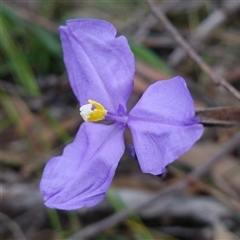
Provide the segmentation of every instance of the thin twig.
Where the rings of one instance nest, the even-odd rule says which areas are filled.
[[[148,3],[152,11],[158,20],[162,22],[165,28],[169,31],[180,46],[185,50],[187,54],[201,69],[206,74],[210,77],[215,84],[223,87],[227,90],[235,97],[239,100],[240,100],[240,92],[237,90],[231,85],[222,77],[214,73],[211,69],[207,64],[203,62],[201,58],[196,52],[183,38],[178,32],[177,30],[171,23],[167,18],[160,8],[157,7],[152,0],[147,0]]]
[[[132,37],[135,42],[140,43],[145,39],[149,32],[151,27],[156,24],[158,20],[152,15],[154,14],[150,14],[140,22],[136,32]],[[172,8],[177,6],[181,1],[182,0],[175,0],[175,1],[163,3],[161,7],[164,13],[165,13],[169,12]]]
[[[133,213],[139,212],[143,209],[154,203],[156,201],[161,197],[171,193],[176,192],[183,191],[188,185],[192,180],[196,180],[203,176],[210,171],[215,164],[224,157],[237,147],[240,143],[240,133],[237,133],[234,137],[220,148],[220,150],[200,167],[192,171],[187,179],[184,180],[166,187],[158,192],[151,199],[147,201],[142,204],[138,205],[133,209],[127,209],[121,212],[113,214],[110,216],[96,223],[94,223],[84,228],[80,231],[73,235],[66,240],[80,240],[92,237],[104,230],[117,224],[123,221],[127,218]]]
[[[235,134],[233,138],[221,147],[219,151],[204,164],[200,167],[195,170],[189,175],[190,177],[191,178],[198,179],[209,172],[216,163],[237,147],[239,147],[240,141],[240,132],[239,132]]]
[[[199,122],[206,126],[235,126],[240,125],[240,108],[238,107],[215,107],[215,108],[195,109],[195,116],[199,118]]]
[[[198,50],[203,42],[206,38],[210,34],[220,25],[225,21],[227,17],[228,16],[224,14],[224,12],[218,9],[216,9],[205,19],[203,21],[193,33],[187,37],[188,39],[189,44],[196,50]],[[171,67],[176,68],[186,57],[187,56],[185,51],[183,50],[181,46],[178,46],[170,55],[168,59],[168,63]]]
[[[235,1],[237,2],[228,1],[230,2],[226,2],[226,6],[224,8],[220,9],[216,9],[205,19],[202,22],[193,33],[188,37],[188,41],[195,49],[200,47],[201,44],[206,38],[210,34],[218,27],[226,21],[230,15],[239,10],[240,6],[240,2]],[[169,57],[168,64],[172,67],[177,67],[185,58],[186,54],[184,50],[180,47],[178,47],[173,51]]]

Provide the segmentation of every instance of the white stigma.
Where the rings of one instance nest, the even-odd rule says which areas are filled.
[[[88,122],[88,117],[89,119],[90,115],[93,111],[92,109],[93,105],[91,104],[86,104],[82,106],[81,106],[79,110],[80,110],[80,114],[84,120],[84,121]]]

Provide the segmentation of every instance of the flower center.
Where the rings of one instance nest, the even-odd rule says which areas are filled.
[[[119,105],[117,113],[119,113],[117,115],[109,113],[101,104],[93,100],[90,99],[88,100],[89,104],[86,104],[80,107],[80,114],[84,120],[84,121],[89,122],[96,122],[102,120],[112,121],[126,125],[128,120],[128,117],[123,106],[120,103]]]
[[[93,100],[90,99],[88,100],[89,104],[86,104],[80,107],[80,114],[84,120],[84,121],[89,122],[95,122],[106,119],[105,118],[106,113],[107,115],[107,110],[99,103]]]

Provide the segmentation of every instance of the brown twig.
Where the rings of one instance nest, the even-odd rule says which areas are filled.
[[[215,164],[229,153],[239,146],[240,142],[240,132],[238,132],[233,138],[221,147],[219,151],[204,164],[200,167],[195,170],[189,175],[190,177],[191,178],[198,179],[209,172]]]
[[[152,15],[154,14],[150,14],[140,22],[139,27],[138,27],[136,32],[133,36],[133,40],[137,43],[139,43],[143,41],[145,39],[149,32],[151,27],[157,23],[157,19]],[[176,0],[174,1],[166,2],[164,5],[163,3],[161,7],[163,11],[163,12],[167,13],[169,11],[174,7],[178,5],[181,1],[182,0]]]
[[[174,192],[183,191],[188,185],[192,180],[196,180],[203,176],[210,171],[213,166],[220,160],[233,150],[240,144],[240,133],[237,133],[234,137],[220,148],[220,150],[200,167],[194,170],[190,173],[189,178],[175,184],[166,187],[160,190],[156,195],[146,202],[142,204],[138,205],[133,209],[127,209],[123,211],[112,215],[96,223],[94,223],[84,228],[79,232],[73,235],[66,240],[71,240],[84,239],[92,237],[99,233],[105,229],[113,226],[123,221],[127,218],[134,212],[139,212],[143,209],[147,207],[156,201],[161,197]]]
[[[196,117],[198,117],[200,122],[201,123],[206,126],[235,126],[240,125],[240,108],[238,107],[217,107],[213,108],[197,109],[196,108],[195,113]]]
[[[216,9],[205,19],[202,22],[198,27],[193,33],[193,34],[188,37],[189,41],[189,42],[193,47],[198,49],[201,44],[206,38],[210,34],[218,27],[226,21],[230,15],[237,11],[240,7],[240,2],[228,1],[230,2],[226,2],[226,6],[224,8],[220,9]],[[168,64],[172,67],[177,67],[185,58],[186,54],[181,47],[177,47],[171,54],[169,57]]]
[[[203,62],[201,58],[196,52],[183,38],[178,32],[177,30],[171,23],[167,18],[160,8],[157,7],[152,0],[147,0],[148,3],[152,11],[158,20],[162,22],[164,26],[172,35],[177,42],[186,52],[189,57],[200,67],[202,71],[210,77],[215,84],[223,87],[239,100],[240,100],[240,92],[227,82],[223,77],[219,76],[213,72],[209,66],[204,62]]]

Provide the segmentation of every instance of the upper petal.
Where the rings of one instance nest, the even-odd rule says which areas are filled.
[[[150,86],[136,105],[129,114],[129,118],[128,125],[131,131],[136,152],[142,171],[156,175],[163,173],[166,166],[187,151],[201,136],[203,132],[203,127],[194,116],[195,116],[193,101],[183,78],[179,77],[176,77],[172,79],[158,82]]]
[[[176,125],[180,125],[189,124],[189,121],[197,122],[194,118],[195,113],[193,100],[188,90],[185,80],[182,77],[178,76],[168,80],[162,80],[150,85],[148,89],[144,93],[142,97],[131,111],[129,115],[132,118],[137,117],[135,118],[141,119],[148,122],[159,122],[167,124]]]
[[[85,19],[67,20],[67,26],[60,27],[60,32],[64,56],[64,61],[66,66],[73,91],[82,105],[87,103],[88,99],[92,99],[102,104],[109,112],[116,113],[120,102],[124,107],[132,91],[133,83],[133,77],[135,69],[134,64],[134,56],[130,49],[125,37],[121,36],[116,38],[116,30],[111,24],[103,20]]]
[[[110,185],[116,168],[125,148],[123,138],[124,126],[115,124],[111,125],[106,125],[90,123],[83,123],[80,128],[73,142],[66,146],[61,156],[55,157],[50,160],[45,167],[40,185],[41,191],[44,197],[45,205],[51,208],[66,209],[66,210],[75,209],[85,206],[89,207],[94,205],[101,201],[104,197],[106,192]]]

